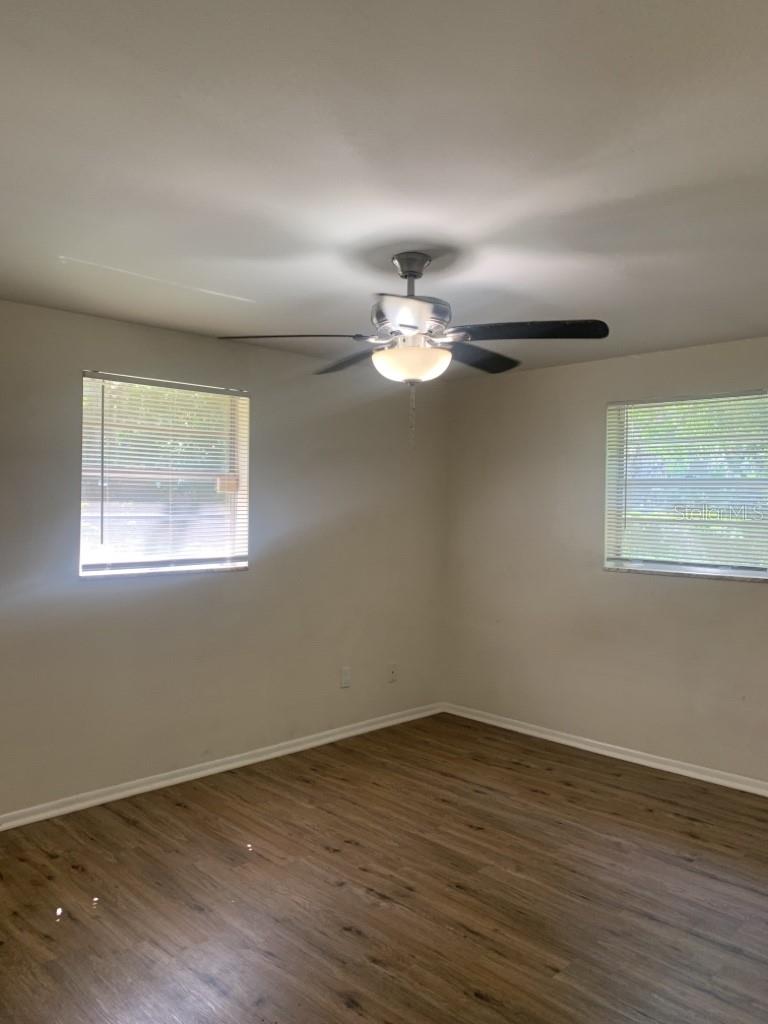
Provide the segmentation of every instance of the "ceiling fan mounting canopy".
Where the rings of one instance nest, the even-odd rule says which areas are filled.
[[[431,256],[425,253],[418,251],[406,251],[395,254],[392,258],[392,261],[400,277],[406,279],[417,279],[422,277],[424,272],[432,262]]]
[[[371,320],[376,332],[373,336],[362,334],[324,334],[320,335],[282,334],[227,336],[223,340],[259,340],[306,337],[346,337],[364,345],[360,350],[317,371],[320,375],[337,372],[367,360],[371,361],[380,374],[392,380],[414,383],[434,379],[445,371],[453,359],[488,373],[497,374],[518,366],[519,360],[476,346],[475,341],[499,341],[519,339],[599,339],[608,336],[608,327],[602,320],[578,320],[502,322],[451,327],[452,312],[450,304],[440,298],[415,295],[415,281],[421,277],[432,261],[429,254],[414,250],[394,254],[392,261],[398,273],[407,283],[406,296],[380,292],[372,309]]]

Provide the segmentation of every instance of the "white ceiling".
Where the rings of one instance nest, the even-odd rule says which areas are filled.
[[[433,245],[446,252],[423,288],[452,302],[456,321],[600,316],[612,326],[608,341],[507,343],[495,346],[534,365],[768,334],[768,60],[768,4],[763,0],[403,0],[134,0],[118,4],[99,0],[5,0],[0,48],[0,238],[0,296],[210,334],[366,330],[372,291],[398,289],[386,256],[401,247]],[[321,341],[286,346],[323,355],[348,351],[352,342]]]

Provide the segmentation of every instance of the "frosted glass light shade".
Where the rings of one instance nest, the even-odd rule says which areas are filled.
[[[452,358],[450,350],[432,347],[397,347],[373,351],[372,360],[375,368],[382,376],[397,382],[427,381],[435,379],[447,370]]]

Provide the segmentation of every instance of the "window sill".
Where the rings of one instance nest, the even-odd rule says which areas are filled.
[[[637,573],[688,578],[725,580],[764,583],[768,582],[768,571],[762,570],[739,570],[727,568],[720,569],[706,567],[647,562],[649,563],[603,564],[604,571],[624,573]]]
[[[80,570],[79,579],[111,579],[127,577],[155,577],[197,574],[203,574],[207,575],[216,573],[247,570],[249,567],[248,563],[222,564],[141,568],[129,568],[94,570],[85,572]]]

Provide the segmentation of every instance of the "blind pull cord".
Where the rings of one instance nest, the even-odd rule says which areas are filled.
[[[100,543],[103,547],[104,542],[105,524],[105,381],[101,382],[101,410],[100,433]]]

